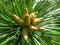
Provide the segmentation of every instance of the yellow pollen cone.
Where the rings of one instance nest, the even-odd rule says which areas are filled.
[[[33,12],[35,13],[30,14],[30,16],[35,18],[38,14],[38,12]]]
[[[33,32],[38,31],[38,28],[34,26],[30,25],[32,26],[27,27],[29,28],[29,32]]]
[[[31,24],[33,24],[34,20],[38,13],[39,12],[35,12],[31,14],[30,15]]]
[[[26,28],[23,28],[22,31],[22,36],[25,41],[29,40],[28,39],[28,32]]]
[[[33,23],[34,26],[36,26],[40,24],[41,21],[42,23],[43,18],[36,18]]]
[[[28,10],[29,9],[25,8],[24,13],[25,15],[28,14]]]
[[[35,17],[34,15],[35,18],[38,14],[38,12],[34,12]]]
[[[23,20],[19,18],[19,17],[14,14],[12,15],[15,21],[21,26],[23,25]]]
[[[34,15],[30,14],[31,25],[32,23],[33,25],[34,19]]]
[[[44,29],[43,27],[39,27],[38,29],[41,33]]]
[[[26,26],[30,25],[30,17],[27,13],[24,18],[24,25]]]

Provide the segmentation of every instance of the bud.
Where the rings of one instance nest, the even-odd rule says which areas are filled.
[[[27,13],[24,18],[24,25],[26,26],[30,25],[30,17]]]
[[[18,17],[18,16],[14,14],[12,15],[15,21],[21,26],[23,25],[23,20]]]
[[[26,28],[23,28],[22,31],[22,36],[25,41],[29,40],[28,39],[28,32]]]
[[[40,24],[41,21],[42,23],[43,18],[38,18],[34,20],[33,25],[35,26]]]

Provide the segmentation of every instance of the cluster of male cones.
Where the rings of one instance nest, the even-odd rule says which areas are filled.
[[[27,41],[28,40],[28,36],[29,32],[32,32],[41,31],[39,32],[43,31],[44,28],[37,26],[42,22],[43,18],[36,18],[36,17],[38,14],[38,12],[35,12],[31,14],[28,14],[28,10],[29,9],[25,8],[24,13],[24,19],[22,19],[16,15],[14,14],[12,15],[14,20],[15,20],[20,27],[22,27],[22,35],[23,39]]]

